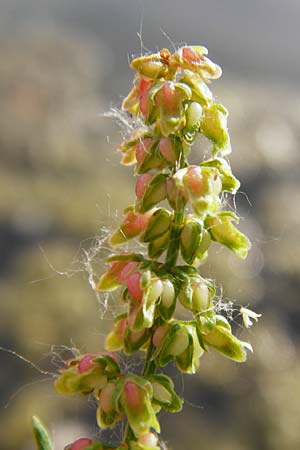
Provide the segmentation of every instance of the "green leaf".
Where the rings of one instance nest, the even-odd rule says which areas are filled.
[[[53,450],[53,446],[50,439],[48,432],[44,425],[37,416],[33,416],[32,420],[33,426],[33,431],[35,438],[38,450]]]

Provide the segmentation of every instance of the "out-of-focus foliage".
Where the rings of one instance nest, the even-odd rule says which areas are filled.
[[[92,353],[102,349],[103,337],[111,326],[112,307],[104,320],[99,320],[103,309],[89,286],[84,255],[79,249],[94,246],[93,237],[105,236],[105,229],[115,229],[117,212],[127,202],[134,183],[119,166],[115,149],[121,137],[108,120],[97,116],[102,111],[110,62],[108,50],[83,36],[72,35],[61,29],[55,33],[47,31],[6,36],[1,41],[0,93],[0,159],[1,270],[0,285],[1,304],[0,325],[2,346],[17,351],[49,372],[55,373],[61,358],[71,357],[63,346]],[[240,215],[246,217],[243,230],[251,237],[253,248],[245,262],[239,262],[227,252],[218,250],[203,268],[205,275],[222,281],[224,296],[237,301],[233,306],[233,323],[240,324],[239,303],[247,304],[258,312],[263,312],[263,317],[253,332],[241,331],[239,337],[252,342],[255,353],[242,368],[210,355],[201,366],[197,377],[176,380],[177,387],[185,390],[186,405],[182,414],[168,418],[167,431],[170,449],[198,447],[224,450],[299,450],[300,388],[299,335],[300,239],[299,118],[300,108],[299,93],[282,86],[238,81],[232,82],[228,78],[217,85],[218,95],[230,110],[229,125],[234,150],[231,160],[234,171],[242,181],[242,193],[237,193],[236,202]],[[37,414],[50,423],[57,449],[79,436],[82,430],[93,430],[94,407],[73,399],[60,399],[54,392],[51,375],[43,375],[9,354],[1,352],[0,396],[2,406],[9,401],[7,408],[0,411],[1,445],[7,450],[30,449],[30,415]],[[105,243],[96,259],[96,271],[101,272],[100,256],[105,253]],[[196,152],[193,163],[199,160]]]

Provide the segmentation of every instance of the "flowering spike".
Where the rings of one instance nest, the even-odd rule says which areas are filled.
[[[212,240],[223,245],[244,259],[251,245],[247,237],[233,225],[239,219],[234,213],[221,210],[225,192],[235,194],[240,186],[225,158],[231,151],[227,122],[228,113],[224,106],[217,103],[207,83],[221,76],[221,68],[207,57],[207,48],[200,46],[183,46],[172,54],[167,49],[133,59],[130,66],[136,72],[132,89],[121,106],[130,115],[137,126],[118,148],[122,155],[122,165],[134,165],[136,202],[124,210],[123,222],[108,240],[111,247],[129,245],[128,241],[134,238],[141,246],[141,252],[112,254],[106,261],[110,267],[101,277],[97,287],[99,291],[114,291],[121,287],[120,298],[124,311],[115,320],[112,328],[105,341],[105,347],[108,352],[121,351],[130,356],[140,351],[146,361],[141,375],[122,371],[115,353],[107,353],[82,355],[70,361],[61,372],[54,385],[60,394],[93,395],[98,403],[97,421],[100,428],[110,428],[123,419],[127,419],[127,429],[117,450],[159,450],[158,435],[160,428],[156,415],[161,408],[171,412],[180,411],[183,401],[176,393],[171,379],[156,370],[173,361],[180,372],[194,373],[198,370],[200,359],[210,348],[237,362],[245,362],[247,349],[252,350],[251,345],[236,338],[226,317],[220,315],[214,283],[200,276],[197,267],[206,260]],[[211,141],[210,155],[204,160],[192,165],[187,162],[193,143],[199,134]],[[65,450],[100,450],[109,449],[105,445],[87,438],[79,438]],[[261,316],[245,308],[240,309],[246,329]],[[191,317],[185,321],[176,319],[176,308],[178,301]],[[51,445],[46,444],[41,450],[51,450]]]

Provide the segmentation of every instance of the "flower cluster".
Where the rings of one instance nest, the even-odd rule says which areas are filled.
[[[135,166],[136,184],[135,188],[136,202],[125,209],[123,222],[108,240],[112,248],[127,247],[111,255],[106,261],[109,267],[99,280],[98,287],[99,291],[113,291],[121,288],[121,300],[124,305],[124,312],[116,318],[113,328],[106,338],[106,353],[82,356],[70,361],[55,383],[58,393],[92,395],[97,399],[97,421],[100,428],[113,427],[119,421],[127,419],[127,430],[118,449],[137,450],[159,450],[158,437],[160,430],[157,414],[161,408],[173,412],[180,410],[183,402],[176,394],[171,379],[157,370],[173,360],[180,372],[195,373],[199,366],[199,359],[211,348],[239,363],[246,360],[246,349],[251,350],[251,345],[235,337],[228,321],[216,308],[216,289],[214,283],[199,274],[198,267],[206,260],[210,246],[213,241],[225,246],[241,258],[245,258],[251,245],[247,237],[236,228],[238,217],[231,211],[222,211],[224,195],[235,194],[241,185],[232,172],[226,156],[232,151],[227,126],[227,109],[216,101],[208,86],[209,82],[220,77],[221,68],[207,58],[207,49],[199,46],[184,46],[172,54],[167,50],[134,59],[130,66],[136,71],[133,88],[123,102],[123,110],[135,118],[138,125],[127,141],[122,142],[118,149],[122,154],[122,164]],[[145,365],[141,374],[123,373],[116,356],[118,350],[130,355],[140,351],[145,352]],[[200,133],[211,142],[211,155],[197,165],[187,163],[192,144]],[[67,446],[68,450],[92,450],[109,449],[105,445],[86,438],[81,438]],[[127,242],[136,238],[148,252],[130,253]],[[178,305],[187,310],[191,320],[176,319],[176,309]]]

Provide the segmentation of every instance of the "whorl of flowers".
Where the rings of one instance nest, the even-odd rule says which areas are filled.
[[[173,361],[181,372],[194,373],[198,370],[200,359],[210,348],[237,362],[246,361],[246,350],[252,347],[234,336],[229,321],[217,311],[214,284],[200,275],[197,267],[206,260],[212,240],[226,247],[244,260],[250,247],[249,239],[237,229],[238,217],[231,211],[221,210],[224,194],[235,194],[240,186],[225,158],[231,151],[230,138],[227,129],[227,109],[216,101],[207,84],[221,76],[221,68],[207,58],[207,49],[199,46],[184,46],[172,54],[167,50],[134,59],[130,65],[136,72],[132,89],[121,107],[140,124],[128,139],[119,145],[123,165],[134,165],[136,202],[125,209],[123,222],[108,240],[113,248],[121,248],[120,253],[114,253],[107,259],[108,269],[101,277],[98,286],[99,291],[113,291],[120,288],[121,301],[126,305],[126,311],[116,318],[113,328],[106,339],[106,352],[95,355],[84,355],[69,362],[55,383],[57,391],[62,394],[94,395],[98,403],[97,421],[100,428],[108,428],[125,419],[128,426],[118,449],[139,450],[159,450],[159,438],[160,428],[157,415],[161,408],[175,413],[181,409],[183,401],[175,392],[172,380],[157,370]],[[116,351],[131,355],[139,351],[145,352],[145,364],[141,374],[122,373]],[[211,142],[211,156],[197,164],[189,165],[188,160],[193,142],[200,133]],[[65,448],[69,450],[97,450],[111,448],[87,438],[80,438]],[[121,250],[133,237],[146,247],[148,252],[134,253]],[[178,302],[190,313],[191,320],[178,320],[175,313]]]

